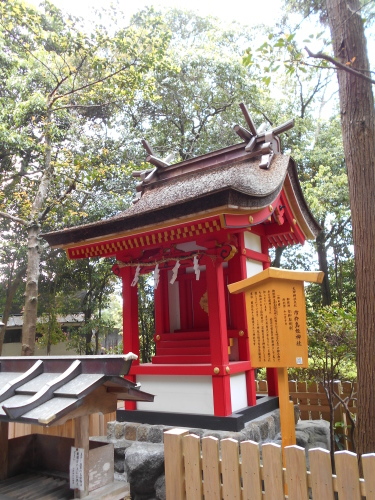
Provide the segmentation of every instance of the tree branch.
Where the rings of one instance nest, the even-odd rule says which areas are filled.
[[[315,54],[310,51],[308,47],[305,46],[305,49],[308,54],[309,57],[326,60],[327,61],[331,63],[337,68],[352,74],[365,80],[373,84],[375,84],[375,80],[352,68],[351,67],[341,63],[333,58],[333,57],[327,55],[321,52],[319,52]]]
[[[24,226],[28,227],[29,225],[29,223],[25,220],[11,215],[5,212],[0,211],[0,217],[2,217],[18,223]]]
[[[99,104],[98,104],[78,105],[80,104],[63,105],[58,107],[54,107],[53,110],[54,112],[58,110],[65,109],[73,109],[82,108],[86,109],[95,108],[99,108],[107,106],[121,102],[118,98],[117,100],[109,101],[105,103]]]
[[[96,85],[105,81],[111,78],[124,71],[124,70],[129,68],[132,65],[129,61],[129,63],[123,66],[117,70],[103,77],[96,80],[83,85],[75,89],[70,90],[65,93],[58,96],[54,99],[54,102],[59,99],[66,97],[69,95],[75,94],[81,91]],[[133,65],[135,65],[135,62],[133,62]]]

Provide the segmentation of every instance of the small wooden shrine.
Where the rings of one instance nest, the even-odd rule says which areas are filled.
[[[243,296],[229,294],[227,285],[247,278],[270,266],[269,248],[303,243],[307,239],[314,239],[320,230],[310,212],[303,197],[293,159],[281,153],[279,135],[294,126],[292,120],[274,128],[256,127],[245,105],[240,104],[248,128],[238,125],[233,127],[243,142],[194,158],[173,164],[157,158],[149,143],[143,141],[152,169],[135,173],[140,178],[135,203],[124,212],[108,220],[43,235],[51,246],[65,249],[69,259],[116,256],[117,262],[112,271],[122,279],[123,301],[124,349],[139,354],[138,306],[137,287],[139,274],[153,272],[155,293],[155,354],[150,364],[133,363],[130,373],[131,380],[141,382],[142,388],[156,395],[152,410],[163,413],[158,423],[184,425],[181,421],[168,419],[170,415],[198,415],[222,420],[257,405],[254,380],[248,342],[249,332]],[[146,404],[127,402],[126,409],[143,411],[142,419],[148,422]],[[269,372],[270,395],[276,396],[276,377],[271,368]]]
[[[124,356],[42,357],[2,357],[0,361],[0,498],[56,499],[85,498],[92,500],[106,499],[117,500],[130,496],[129,484],[114,480],[114,455],[113,444],[89,440],[89,415],[97,412],[108,413],[116,411],[118,399],[138,401],[153,401],[153,395],[143,392],[133,383],[123,378],[129,371],[134,355],[130,353]],[[12,422],[33,424],[46,427],[62,424],[71,418],[75,420],[75,439],[39,434],[34,434],[8,439],[8,424]]]

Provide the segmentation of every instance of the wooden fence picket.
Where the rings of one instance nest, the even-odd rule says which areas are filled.
[[[249,499],[254,500],[262,500],[262,487],[261,470],[260,459],[259,444],[252,441],[243,441],[241,444],[241,472],[243,487],[243,498],[247,500]]]
[[[324,391],[322,395],[319,389],[319,384],[318,384],[314,382],[308,385],[308,391],[310,394],[309,403],[311,407],[310,414],[310,419],[311,419],[315,420],[320,419],[320,413],[319,409],[322,404],[323,400],[323,398],[326,399]]]
[[[201,445],[199,436],[193,435],[188,435],[183,441],[183,448],[185,471],[186,497],[187,500],[195,500],[203,498],[202,472],[201,465]]]
[[[212,500],[221,500],[221,488],[220,469],[219,446],[219,439],[209,436],[202,439],[202,459],[203,481],[203,490],[205,498]]]
[[[308,393],[307,395],[308,390],[307,383],[305,382],[298,382],[297,385],[297,389],[298,393],[297,396],[299,401],[300,409],[300,413],[301,411],[300,417],[302,420],[306,420],[310,419],[309,406],[310,400],[309,402]]]
[[[285,455],[285,463],[286,469],[285,473],[288,496],[288,500],[309,500],[307,480],[306,464],[305,449],[294,445],[285,447],[284,451]]]
[[[172,429],[164,434],[165,471],[166,491],[166,498],[169,500],[186,500],[185,487],[185,468],[183,452],[183,437],[188,435],[188,431],[185,429]]]
[[[224,500],[241,500],[241,487],[240,474],[239,451],[238,441],[229,438],[221,440],[221,445],[222,481],[223,485],[222,494]]]
[[[337,480],[337,485],[338,495],[340,500],[361,500],[361,496],[359,476],[357,456],[356,454],[348,451],[335,452],[335,464]]]
[[[281,447],[273,443],[267,443],[262,446],[263,471],[264,489],[265,493],[264,498],[266,500],[284,500],[284,492],[283,475],[282,458]]]
[[[331,457],[329,451],[321,448],[315,448],[309,450],[310,474],[310,483],[312,494],[312,498],[315,500],[334,500],[334,494],[332,474]]]

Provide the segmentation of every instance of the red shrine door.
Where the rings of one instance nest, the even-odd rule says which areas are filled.
[[[196,277],[195,273],[186,273],[178,277],[180,310],[180,331],[191,331],[208,330],[209,324],[208,316],[207,293],[207,285],[206,272],[204,271],[200,273],[199,281]]]

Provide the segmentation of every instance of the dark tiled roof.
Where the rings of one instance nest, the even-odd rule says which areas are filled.
[[[121,377],[129,372],[132,361],[136,356],[131,355],[117,356],[88,356],[76,357],[72,356],[56,357],[52,356],[44,357],[0,357],[0,421],[19,422],[43,425],[51,425],[78,415],[79,410],[84,413],[100,412],[102,408],[106,413],[109,405],[113,405],[115,411],[117,399],[148,401],[153,401],[153,396],[139,390],[135,384]]]

